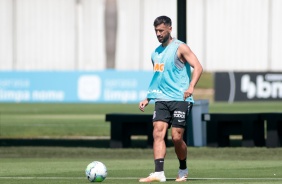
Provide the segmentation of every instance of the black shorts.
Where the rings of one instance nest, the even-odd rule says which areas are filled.
[[[169,125],[169,129],[171,126],[174,127],[185,128],[188,117],[190,115],[193,104],[193,103],[185,101],[157,101],[155,104],[155,109],[153,117],[153,122],[158,121],[163,121],[168,123]]]

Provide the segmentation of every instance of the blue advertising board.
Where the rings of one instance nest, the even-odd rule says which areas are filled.
[[[72,72],[64,71],[53,72],[45,71],[35,71],[29,72],[22,71],[18,72],[12,71],[0,71],[0,102],[18,102],[33,103],[42,102],[46,103],[50,102],[73,103],[134,103],[138,102],[146,97],[147,89],[153,74],[153,71],[121,71],[108,70],[104,71],[86,72],[70,71]]]

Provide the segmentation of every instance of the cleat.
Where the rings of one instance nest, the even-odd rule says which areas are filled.
[[[162,172],[156,172],[152,173],[146,178],[142,178],[138,181],[141,182],[165,182],[166,180],[166,178],[164,174],[164,171],[160,171]]]
[[[178,182],[180,182],[187,181],[188,173],[188,169],[187,168],[184,170],[179,169],[178,174],[178,175],[175,181]]]

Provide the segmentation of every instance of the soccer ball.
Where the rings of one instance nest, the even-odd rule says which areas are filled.
[[[107,176],[107,169],[105,165],[101,162],[97,161],[94,161],[89,164],[88,165],[86,168],[85,172],[87,179],[91,182],[102,182]]]

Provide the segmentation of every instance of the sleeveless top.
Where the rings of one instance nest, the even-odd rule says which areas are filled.
[[[150,83],[147,94],[147,98],[151,100],[160,101],[184,101],[183,96],[184,98],[184,93],[188,88],[190,83],[191,77],[191,68],[188,62],[183,63],[177,56],[177,51],[179,46],[184,43],[177,39],[173,39],[171,43],[165,47],[161,45],[155,49],[151,56],[152,61],[154,70],[154,74]],[[185,100],[194,103],[193,97],[191,96]]]

